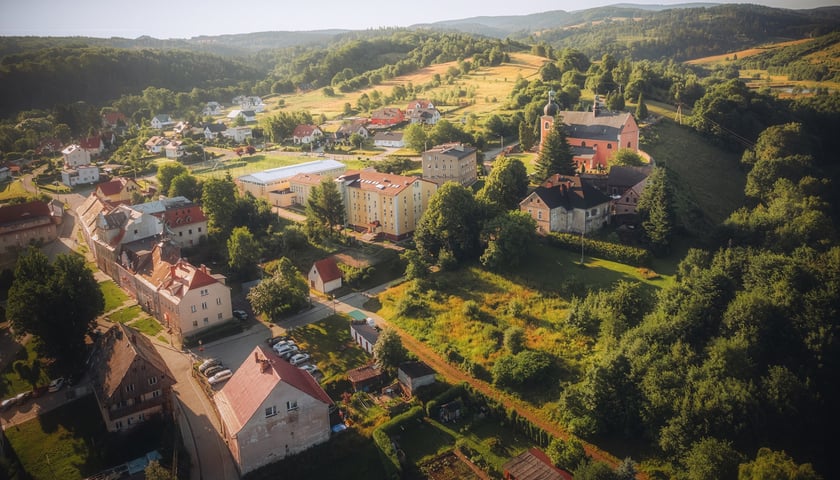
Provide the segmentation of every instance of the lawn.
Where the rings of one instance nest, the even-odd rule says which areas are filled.
[[[6,202],[14,198],[25,197],[30,194],[25,190],[21,181],[19,180],[12,180],[14,181],[0,183],[0,202]]]
[[[0,398],[4,399],[18,393],[31,390],[36,386],[49,384],[50,379],[48,374],[36,352],[37,341],[33,340],[29,340],[18,352],[13,361],[9,363],[0,375],[2,379],[2,383],[0,383]],[[21,361],[26,366],[22,369],[23,377],[15,370],[14,366],[17,361]]]
[[[130,326],[135,329],[151,337],[155,337],[163,329],[161,325],[158,321],[151,317],[145,316],[145,317],[131,323]]]
[[[416,465],[449,450],[454,446],[456,438],[449,433],[441,429],[435,427],[431,422],[424,421],[413,424],[397,435],[392,436],[399,448],[403,450],[409,463]]]
[[[705,228],[719,224],[744,203],[745,173],[741,170],[739,155],[716,147],[706,139],[689,128],[681,126],[668,119],[664,119],[656,125],[643,130],[641,149],[649,153],[658,164],[664,164],[675,174],[676,180],[675,194],[678,214],[684,217],[695,214],[703,218],[705,225],[694,225],[695,233],[702,233]]]
[[[302,350],[308,351],[319,368],[325,375],[323,382],[326,385],[343,379],[348,370],[367,364],[370,360],[367,354],[353,342],[349,332],[349,317],[342,315],[332,315],[318,322],[294,329],[291,334],[292,337]]]
[[[116,283],[111,280],[98,283],[105,299],[105,303],[104,312],[109,312],[118,308],[130,298]]]
[[[120,309],[109,314],[108,319],[113,322],[126,324],[135,320],[136,319],[147,316],[142,310],[139,305],[133,305],[128,307]]]
[[[37,420],[27,422],[6,430],[6,434],[24,469],[35,479],[63,479],[84,478],[105,468],[98,443],[102,445],[106,431],[97,405],[93,396],[87,396],[40,416]]]

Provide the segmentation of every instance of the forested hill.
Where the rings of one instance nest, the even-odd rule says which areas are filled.
[[[636,59],[653,59],[670,58],[681,60],[726,52],[784,39],[795,39],[826,34],[836,29],[840,21],[840,7],[830,7],[808,10],[791,10],[744,4],[734,5],[686,4],[655,8],[629,4],[622,4],[573,12],[555,11],[518,16],[477,17],[438,22],[425,27],[451,29],[498,37],[504,37],[536,43],[542,42],[557,48],[570,47],[582,51],[592,57],[600,57],[606,52],[620,57],[631,56]]]
[[[134,50],[81,46],[68,46],[44,49],[33,52],[5,56],[0,63],[0,112],[4,113],[33,108],[47,108],[54,105],[79,101],[98,104],[118,98],[125,94],[139,92],[151,86],[189,92],[194,88],[208,88],[235,85],[241,82],[253,83],[266,75],[237,61],[205,54],[173,50]]]

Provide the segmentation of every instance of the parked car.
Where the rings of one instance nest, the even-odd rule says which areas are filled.
[[[276,336],[274,337],[270,337],[266,339],[267,344],[272,347],[278,343],[284,341],[288,340],[288,336]]]
[[[281,356],[291,351],[297,351],[300,349],[293,343],[286,343],[281,345],[275,345],[274,349],[277,354]]]
[[[234,374],[230,369],[225,369],[218,372],[208,379],[208,383],[211,385],[215,385],[224,381],[228,379]]]
[[[291,357],[289,361],[291,365],[295,366],[303,364],[311,358],[309,354],[307,353],[300,353]]]
[[[249,316],[247,312],[243,310],[233,310],[232,315],[236,318],[240,320],[246,320],[250,317]]]
[[[294,355],[299,353],[299,348],[295,345],[285,347],[284,350],[278,352],[278,354],[282,359],[288,360]]]
[[[316,371],[317,373],[319,370],[317,366],[318,365],[306,363],[308,364],[299,365],[298,368],[307,372],[313,375],[314,375]]]
[[[209,367],[203,373],[205,377],[209,378],[216,374],[217,373],[226,369],[224,366],[220,365],[217,365]]]
[[[214,366],[221,365],[221,361],[216,359],[211,358],[206,360],[198,367],[198,369],[200,373],[204,373],[207,369]]]
[[[27,391],[20,393],[14,397],[12,398],[16,399],[16,404],[20,405],[23,404],[32,397],[33,393],[33,391],[29,390],[31,391]]]
[[[0,402],[0,411],[5,411],[9,409],[17,403],[17,397],[12,397],[7,399]]]
[[[51,381],[49,385],[48,390],[50,392],[55,392],[59,391],[63,387],[65,383],[65,380],[62,376]]]

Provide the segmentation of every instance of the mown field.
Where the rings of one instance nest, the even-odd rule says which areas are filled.
[[[536,75],[545,58],[523,53],[512,53],[510,62],[497,67],[488,67],[479,69],[459,78],[451,85],[444,82],[439,86],[423,91],[418,97],[423,98],[444,97],[448,92],[459,91],[469,92],[459,100],[470,103],[462,109],[455,105],[443,105],[439,107],[445,118],[453,120],[472,114],[480,116],[490,113],[499,113],[500,105],[507,97],[518,77],[529,78]],[[394,86],[412,84],[416,87],[430,83],[436,74],[445,77],[449,68],[458,66],[456,61],[423,68],[411,74],[393,78],[373,87],[349,93],[338,92],[332,97],[325,96],[322,89],[314,90],[303,93],[275,96],[267,101],[269,107],[267,111],[282,109],[290,111],[307,111],[315,115],[323,114],[330,119],[339,117],[343,114],[345,102],[355,106],[360,96],[365,93],[369,95],[375,90],[384,95],[390,95]],[[407,101],[400,101],[386,106],[405,108]],[[284,106],[278,105],[282,99]]]

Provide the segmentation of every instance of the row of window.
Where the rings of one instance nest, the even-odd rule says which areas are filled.
[[[204,310],[208,309],[208,305],[207,302],[202,302],[201,305],[202,310]],[[196,313],[197,311],[197,306],[195,305],[191,305],[191,313]],[[222,300],[219,296],[219,298],[217,298],[216,303],[218,305],[222,305]],[[202,295],[204,295],[203,292]]]
[[[298,407],[297,401],[286,401],[286,412],[297,411]],[[278,411],[276,406],[272,406],[265,409],[265,417],[268,418],[277,415]]]

